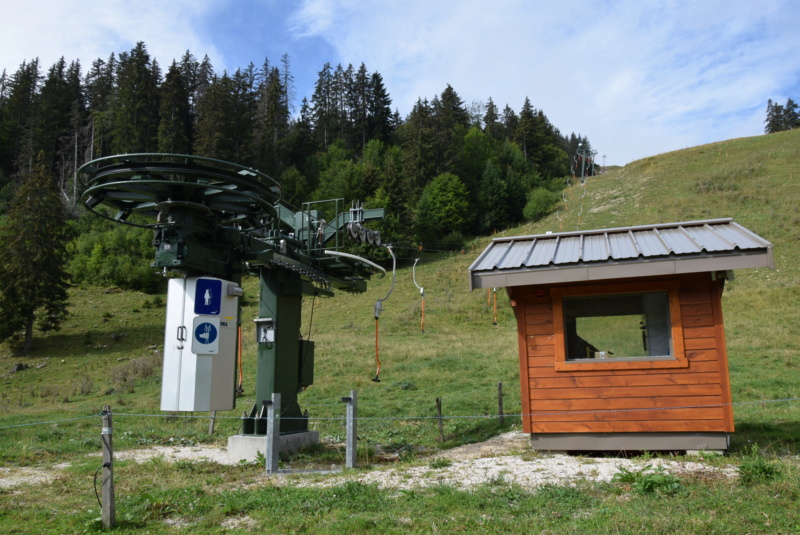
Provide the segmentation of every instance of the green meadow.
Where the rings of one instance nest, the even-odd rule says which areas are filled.
[[[411,491],[382,491],[371,485],[350,483],[329,488],[304,488],[267,479],[260,464],[225,466],[204,462],[116,462],[117,527],[120,533],[291,533],[363,533],[375,530],[398,533],[799,533],[800,358],[800,130],[692,147],[640,160],[565,188],[562,201],[547,218],[497,234],[507,236],[730,217],[774,244],[775,269],[742,270],[726,285],[723,301],[736,429],[726,458],[704,457],[709,466],[734,464],[741,476],[729,479],[686,474],[665,482],[652,474],[624,474],[617,482],[571,486],[546,485],[533,493],[498,480],[469,492],[443,486]],[[388,293],[392,277],[373,278],[366,293],[304,300],[302,335],[316,341],[315,384],[299,396],[324,444],[282,460],[286,468],[318,468],[344,464],[344,406],[339,399],[356,389],[359,401],[359,471],[429,463],[428,454],[521,428],[516,326],[505,291],[498,291],[496,326],[491,293],[469,290],[467,269],[492,238],[481,236],[459,251],[424,252],[399,248],[395,290],[384,304],[379,326],[381,382],[373,382],[376,362],[374,303]],[[102,406],[112,406],[115,451],[166,445],[223,444],[240,429],[240,415],[254,404],[255,344],[252,319],[257,315],[257,280],[246,278],[242,322],[244,333],[244,389],[233,412],[218,413],[214,433],[209,435],[209,414],[163,414],[159,410],[165,296],[86,286],[72,287],[70,317],[60,332],[34,336],[35,348],[25,356],[9,345],[0,345],[0,458],[3,470],[46,470],[51,476],[44,482],[0,487],[0,530],[6,533],[91,533],[102,531],[92,478],[99,465]],[[412,264],[417,257],[416,282],[425,288],[425,333],[420,328],[421,297],[412,279]],[[444,442],[439,441],[435,399],[443,400]],[[498,418],[498,382],[503,384],[505,421]]]

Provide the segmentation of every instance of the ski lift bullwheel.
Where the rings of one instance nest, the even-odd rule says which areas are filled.
[[[277,216],[275,205],[281,198],[280,186],[276,181],[264,173],[238,165],[214,159],[185,155],[147,153],[112,156],[91,161],[79,169],[79,177],[84,186],[82,201],[88,210],[105,218],[139,227],[156,228],[164,225],[170,211],[175,209],[192,211],[206,217],[212,217],[221,225],[234,225],[246,232],[269,225]],[[156,221],[150,222],[127,220],[134,213]]]

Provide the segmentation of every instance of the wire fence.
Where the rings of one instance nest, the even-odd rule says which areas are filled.
[[[643,408],[617,409],[601,409],[574,411],[554,411],[523,413],[488,414],[474,415],[450,415],[394,416],[360,416],[354,419],[361,421],[404,421],[427,420],[455,420],[474,419],[478,420],[497,419],[502,416],[508,418],[535,418],[539,416],[616,413],[646,412],[664,410],[712,408],[760,405],[779,403],[790,403],[800,401],[800,397],[712,404]],[[110,414],[115,417],[158,418],[210,419],[208,414],[142,413],[110,412],[110,413],[95,413],[83,416],[63,419],[42,421],[4,426],[0,426],[0,430],[62,423],[101,417],[105,414]],[[346,421],[345,415],[328,417],[280,417],[284,420],[302,419],[309,421]],[[262,420],[264,417],[252,416],[232,416],[216,415],[212,417],[217,420]],[[333,405],[343,407],[341,402]]]

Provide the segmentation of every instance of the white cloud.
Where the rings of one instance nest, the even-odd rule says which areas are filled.
[[[800,37],[796,27],[800,6],[790,1],[760,2],[686,1],[655,5],[638,1],[533,3],[520,0],[488,4],[479,0],[438,1],[416,0],[368,3],[352,0],[315,0],[305,3],[301,20],[308,35],[322,36],[336,48],[343,62],[365,62],[368,68],[381,73],[400,113],[407,113],[418,97],[432,98],[450,83],[467,103],[492,97],[496,104],[519,110],[526,96],[565,133],[575,132],[587,135],[598,150],[608,153],[611,162],[621,163],[660,152],[732,137],[761,134],[762,118],[752,112],[792,82],[797,90]]]
[[[233,69],[287,52],[293,57],[300,98],[310,96],[311,78],[325,62],[360,65],[380,73],[397,109],[406,115],[418,98],[432,99],[450,83],[467,104],[492,98],[497,105],[519,110],[527,96],[565,135],[573,132],[588,136],[597,150],[608,155],[608,162],[623,164],[640,157],[708,142],[761,133],[766,100],[800,99],[800,30],[800,4],[793,0],[720,0],[656,2],[633,0],[566,0],[547,2],[523,0],[380,0],[307,0],[298,4],[274,0],[105,0],[32,0],[5,7],[0,35],[0,66],[13,73],[22,61],[39,57],[44,71],[62,55],[69,61],[80,58],[85,73],[93,60],[131,49],[137,41],[143,41],[164,69],[188,49],[200,58],[207,53],[217,71]]]
[[[205,51],[212,59],[222,57],[213,44],[203,39],[195,29],[196,22],[205,15],[213,4],[212,0],[141,0],[134,2],[119,0],[34,0],[27,2],[17,2],[3,9],[3,28],[0,32],[0,65],[12,74],[21,63],[38,57],[43,72],[62,55],[68,61],[80,59],[84,72],[96,58],[107,59],[112,52],[117,53],[130,50],[139,41],[144,41],[151,56],[156,58],[164,69],[175,59],[180,59],[187,49]]]

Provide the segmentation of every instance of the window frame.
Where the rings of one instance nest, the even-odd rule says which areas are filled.
[[[554,331],[554,344],[555,356],[554,367],[556,371],[580,371],[685,368],[689,365],[684,346],[683,331],[680,304],[680,282],[674,281],[642,282],[620,283],[552,288],[550,292],[552,300]],[[673,355],[668,357],[629,357],[617,359],[583,359],[567,360],[563,297],[601,297],[605,295],[634,294],[666,291],[668,299],[671,339]]]

